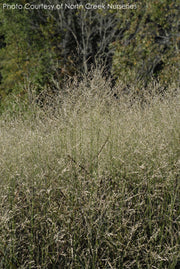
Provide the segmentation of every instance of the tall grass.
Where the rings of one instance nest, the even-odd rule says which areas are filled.
[[[121,95],[116,99],[112,96],[108,83],[103,80],[98,73],[94,77],[81,83],[74,83],[63,89],[57,97],[55,106],[44,110],[39,110],[33,106],[30,112],[20,113],[13,118],[5,114],[1,116],[0,123],[0,193],[1,197],[0,224],[0,268],[8,269],[45,268],[83,268],[88,269],[107,268],[139,268],[176,269],[180,267],[179,204],[179,172],[180,168],[179,151],[180,132],[179,125],[179,93],[174,97],[169,94],[162,99],[155,95],[147,96],[144,105],[137,100]],[[121,85],[116,88],[121,93]]]

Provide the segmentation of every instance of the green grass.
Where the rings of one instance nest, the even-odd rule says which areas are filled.
[[[40,110],[34,106],[30,112],[18,113],[13,117],[5,113],[0,118],[0,194],[1,198],[0,221],[0,268],[9,269],[19,268],[24,269],[36,268],[53,269],[63,268],[108,269],[124,269],[128,268],[139,269],[177,269],[180,264],[179,182],[180,161],[179,156],[180,129],[179,96],[165,96],[162,100],[157,95],[153,98],[147,97],[148,104],[142,106],[136,99],[132,105],[128,98],[121,96],[117,101],[110,95],[108,83],[104,82],[100,77],[96,77],[88,83],[68,86],[65,90],[64,95],[57,97],[56,108],[53,112]]]

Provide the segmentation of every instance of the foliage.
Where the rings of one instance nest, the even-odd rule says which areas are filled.
[[[179,184],[178,177],[180,172],[179,153],[179,139],[180,135],[179,122],[179,93],[174,97],[169,94],[162,100],[156,95],[147,97],[147,105],[142,107],[138,100],[132,104],[130,100],[122,96],[120,100],[116,100],[110,93],[110,87],[107,81],[97,72],[80,83],[71,83],[65,90],[64,94],[58,97],[56,107],[59,111],[49,111],[45,108],[44,112],[38,108],[30,109],[34,113],[28,114],[19,112],[13,117],[6,112],[0,117],[0,149],[1,153],[0,168],[1,179],[0,184],[0,267],[8,269],[17,268],[21,269],[79,268],[94,269],[98,268],[137,269],[147,268],[166,269],[178,269],[180,260],[179,237],[180,224],[179,219]]]
[[[35,93],[35,98],[44,91],[44,87],[49,88],[49,93],[55,95],[59,90],[56,85],[61,82],[61,89],[66,78],[78,76],[80,80],[84,73],[86,76],[93,66],[104,65],[104,76],[123,80],[127,87],[132,82],[139,86],[139,84],[146,86],[150,82],[151,78],[155,78],[165,85],[175,81],[178,82],[179,56],[179,34],[178,5],[177,0],[172,2],[168,0],[156,1],[154,0],[147,3],[147,1],[124,1],[123,5],[112,0],[103,2],[104,5],[112,5],[112,8],[89,9],[77,8],[64,8],[52,10],[38,9],[27,10],[23,9],[0,9],[0,70],[1,74],[0,89],[0,95],[3,102],[10,93],[14,95],[19,95],[30,102],[32,101],[32,93],[27,85],[34,85]],[[34,1],[19,0],[12,3],[24,4],[28,2],[35,5]],[[78,5],[80,1],[72,0],[71,4]],[[59,4],[58,0],[52,0],[51,4]],[[120,8],[127,5],[132,8]],[[99,0],[96,4],[103,3]],[[66,1],[60,1],[65,5]],[[5,2],[12,4],[10,0]],[[94,0],[89,2],[94,4]]]
[[[127,10],[125,14],[120,13],[119,16],[120,21],[119,26],[123,31],[122,38],[111,45],[116,49],[113,58],[113,71],[116,76],[129,82],[135,81],[137,82],[142,80],[146,85],[152,77],[159,79],[163,83],[167,84],[177,80],[179,67],[179,43],[179,37],[180,39],[179,31],[178,8],[178,1],[167,1],[169,0],[158,1],[154,0],[149,2],[145,1],[137,2],[137,9]]]
[[[6,95],[8,91],[13,91],[14,94],[26,94],[24,84],[30,81],[39,87],[41,87],[47,82],[52,71],[52,61],[55,56],[53,44],[53,34],[51,30],[53,23],[46,14],[42,12],[42,18],[36,16],[35,12],[32,11],[15,9],[16,10],[0,10],[1,14],[1,32],[4,37],[5,45],[0,52],[2,81],[1,84],[1,95]],[[17,1],[19,5],[28,1]]]

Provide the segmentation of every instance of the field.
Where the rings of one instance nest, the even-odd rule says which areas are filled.
[[[1,199],[0,210],[0,268],[9,269],[19,268],[56,269],[60,268],[111,269],[146,269],[178,269],[180,265],[180,218],[179,197],[180,147],[180,128],[179,93],[171,88],[171,93],[167,92],[163,97],[156,94],[157,85],[151,86],[151,94],[146,93],[144,99],[127,95],[121,94],[116,98],[112,95],[108,83],[97,74],[93,79],[80,83],[67,86],[63,93],[56,98],[55,105],[43,109],[32,103],[31,107],[25,111],[20,107],[2,114],[0,120],[0,195]],[[116,89],[121,92],[120,84]]]

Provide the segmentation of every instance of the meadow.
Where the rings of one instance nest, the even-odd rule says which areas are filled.
[[[93,78],[85,80],[79,83],[69,83],[53,101],[53,105],[45,106],[41,109],[33,102],[25,112],[22,104],[12,106],[11,111],[4,112],[0,118],[0,196],[1,200],[0,209],[0,268],[5,269],[59,269],[77,269],[81,268],[88,269],[178,269],[180,265],[180,210],[179,206],[180,144],[180,129],[179,92],[173,84],[163,95],[157,94],[158,85],[152,83],[149,91],[141,89],[140,92],[144,92],[143,99],[133,93],[140,90],[135,87],[130,89],[133,94],[123,94],[121,84],[117,85],[118,99],[110,89],[109,82],[104,80],[97,72]]]

